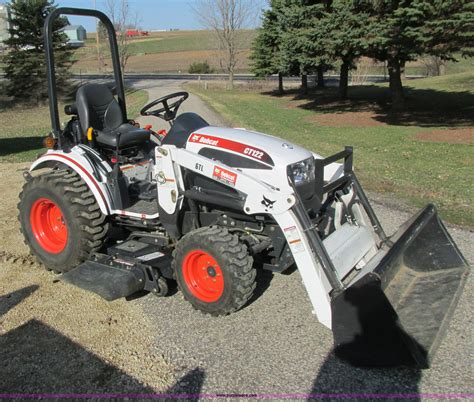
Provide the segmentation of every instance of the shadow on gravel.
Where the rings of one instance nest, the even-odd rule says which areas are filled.
[[[420,400],[418,384],[421,379],[421,370],[417,369],[403,368],[361,368],[352,366],[336,357],[333,352],[327,356],[314,382],[308,401],[312,401],[324,399],[321,394],[345,394],[345,396],[355,400],[361,398],[365,395],[372,400],[385,399],[390,393],[393,397],[395,393],[401,399],[403,399],[403,395],[410,396],[410,400],[415,401]]]
[[[136,379],[104,361],[50,327],[37,320],[32,320],[0,337],[0,392],[5,393],[91,393],[105,393],[124,392],[153,393],[154,390],[143,385]]]
[[[13,292],[5,295],[0,296],[0,317],[6,314],[10,310],[27,298],[37,290],[40,286],[33,285]]]
[[[157,394],[155,390],[140,383],[140,381],[118,368],[108,363],[47,325],[37,320],[33,320],[0,336],[0,394],[98,394],[107,395],[116,394],[123,395],[130,394],[144,396]],[[163,396],[171,398],[175,395],[185,395],[187,400],[198,400],[205,378],[205,372],[198,368],[190,371],[170,388],[163,392]],[[29,286],[11,293],[0,296],[0,318],[35,292],[39,286]]]
[[[188,401],[198,401],[200,393],[201,393],[205,378],[205,371],[199,368],[197,368],[190,371],[165,392],[166,395],[173,399],[175,398],[184,399]]]

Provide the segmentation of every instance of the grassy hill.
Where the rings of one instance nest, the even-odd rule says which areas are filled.
[[[220,58],[215,37],[211,31],[201,30],[192,31],[152,32],[149,37],[140,37],[131,39],[128,45],[130,56],[128,67],[129,72],[187,72],[191,63],[207,61],[217,72],[221,72]],[[75,54],[76,63],[72,69],[76,72],[98,72],[97,51],[95,38],[90,35],[85,47],[78,49]],[[238,32],[238,41],[241,52],[240,62],[237,68],[239,72],[248,71],[249,67],[248,58],[252,41],[255,36],[255,30],[243,30]],[[106,44],[101,47],[106,59],[107,68],[111,65]]]
[[[406,86],[420,90],[425,89],[434,89],[438,91],[451,92],[465,92],[474,93],[474,65],[471,70],[466,72],[422,79],[410,81],[405,83]]]

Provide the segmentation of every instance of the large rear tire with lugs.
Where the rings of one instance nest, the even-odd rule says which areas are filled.
[[[102,213],[92,193],[86,184],[77,173],[67,170],[55,170],[34,177],[26,182],[20,195],[20,202],[18,206],[21,231],[30,250],[47,269],[60,273],[67,272],[83,262],[94,252],[98,251],[102,247],[108,232],[108,225],[107,218]]]
[[[189,233],[178,242],[173,254],[173,266],[178,285],[184,296],[196,309],[215,316],[226,315],[236,311],[243,307],[250,299],[256,286],[256,271],[253,267],[253,259],[249,254],[247,247],[236,235],[221,227],[214,226],[201,228]]]

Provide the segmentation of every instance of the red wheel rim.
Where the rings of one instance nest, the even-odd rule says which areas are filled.
[[[59,254],[65,249],[68,238],[68,230],[61,210],[56,203],[46,198],[42,198],[35,201],[30,212],[30,220],[32,231],[39,245],[46,251],[53,254]]]
[[[187,254],[183,262],[183,274],[184,280],[189,290],[195,297],[204,302],[211,303],[218,301],[224,292],[224,280],[222,271],[216,260],[209,254],[201,250],[194,250]]]

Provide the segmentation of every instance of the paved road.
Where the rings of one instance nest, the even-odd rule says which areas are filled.
[[[178,390],[183,392],[228,393],[389,393],[457,393],[473,391],[472,353],[473,340],[472,335],[473,310],[469,300],[474,288],[471,275],[445,338],[441,346],[431,369],[423,372],[409,369],[356,369],[336,359],[331,352],[332,338],[330,331],[318,323],[311,313],[311,307],[297,271],[290,275],[266,275],[260,278],[260,288],[257,297],[243,310],[228,317],[212,318],[195,311],[184,301],[179,293],[164,299],[148,297],[140,301],[147,313],[155,317],[156,329],[156,346],[179,367],[178,375],[187,375]],[[415,211],[391,199],[369,194],[385,229],[391,233]],[[450,228],[451,232],[464,254],[472,264],[474,260],[474,233],[456,228]],[[188,105],[215,124],[220,120],[198,98],[192,97]],[[139,83],[135,86],[149,90],[152,98],[179,88],[167,82],[149,88],[150,83]]]

